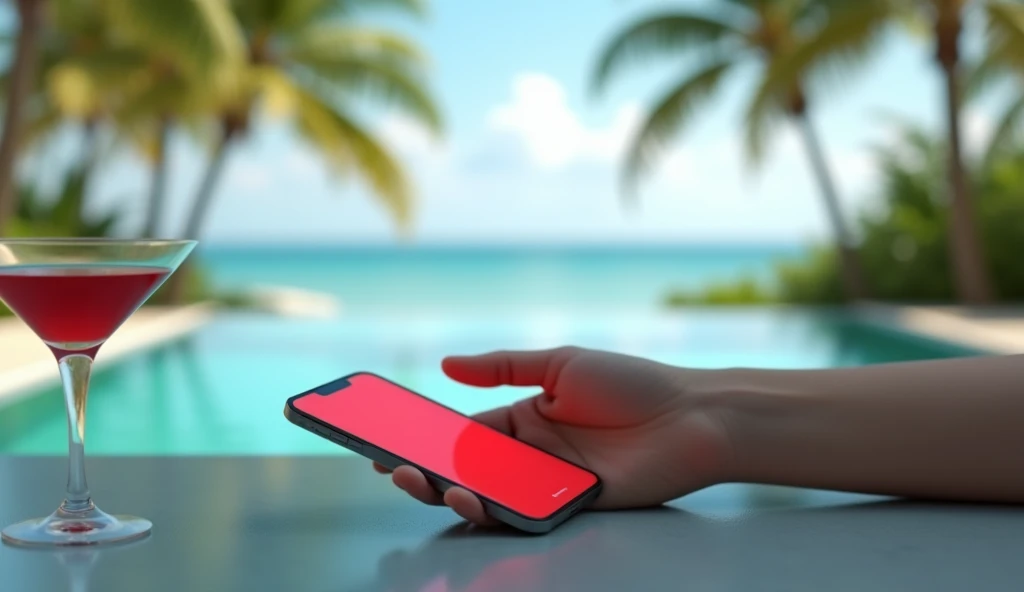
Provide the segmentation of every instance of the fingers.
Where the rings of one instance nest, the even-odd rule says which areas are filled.
[[[454,356],[443,359],[442,369],[452,379],[467,385],[483,387],[507,386],[538,386],[547,391],[553,390],[562,367],[574,356],[578,353],[579,349],[568,347],[548,350],[528,351],[499,351],[476,356]]]
[[[477,497],[467,490],[459,487],[454,487],[445,492],[443,499],[444,503],[454,511],[461,517],[469,522],[482,526],[495,526],[498,522],[487,514],[481,501]]]
[[[373,462],[372,465],[375,471],[381,474],[391,474],[392,470],[387,467],[376,462]]]
[[[442,495],[431,485],[421,471],[411,466],[401,466],[394,471],[392,477],[393,482],[396,486],[405,491],[411,496],[424,504],[433,505],[441,505],[444,503]]]
[[[447,505],[461,517],[471,523],[483,526],[492,526],[498,524],[496,520],[487,515],[482,502],[472,493],[462,487],[453,487],[446,491],[443,495],[432,486],[422,472],[412,466],[400,466],[393,472],[392,479],[395,485],[406,492],[415,499],[425,504],[432,505]]]

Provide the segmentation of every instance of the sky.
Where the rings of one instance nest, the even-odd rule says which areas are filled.
[[[405,163],[415,186],[416,204],[411,240],[420,243],[723,243],[800,242],[827,237],[825,218],[799,141],[785,126],[771,144],[768,158],[760,170],[751,170],[742,158],[741,113],[758,65],[739,70],[670,148],[642,186],[639,201],[630,207],[621,198],[618,181],[623,151],[649,103],[688,70],[686,59],[641,65],[598,99],[589,92],[589,77],[603,42],[637,17],[668,8],[705,8],[715,2],[700,0],[486,0],[432,0],[426,22],[370,16],[367,21],[395,26],[418,41],[430,57],[430,86],[445,115],[444,138],[435,139],[398,112],[375,113],[371,125]],[[203,239],[214,243],[307,242],[386,243],[397,239],[396,229],[384,208],[357,182],[332,176],[321,159],[292,135],[285,121],[267,121],[231,153]],[[814,117],[848,210],[862,209],[871,197],[876,175],[871,148],[894,134],[886,113],[936,128],[941,116],[941,86],[926,46],[918,40],[893,35],[867,67],[835,88],[826,88],[812,97]],[[126,231],[140,223],[147,170],[129,154],[109,161],[94,186],[92,208],[126,207]],[[204,152],[181,137],[175,143],[166,236],[178,233],[202,169]],[[982,106],[970,108],[966,123],[968,141],[979,146],[991,125],[992,115]],[[46,172],[61,155],[45,154],[29,167]],[[64,142],[64,157],[78,149],[73,142]]]

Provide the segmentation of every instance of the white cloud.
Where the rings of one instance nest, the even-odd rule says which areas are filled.
[[[608,127],[588,128],[569,105],[565,90],[559,82],[550,76],[542,73],[520,73],[513,79],[512,98],[492,109],[486,120],[491,130],[512,135],[520,141],[534,164],[543,169],[554,170],[584,161],[611,162],[619,159],[630,137],[636,129],[641,119],[641,110],[634,102],[621,106]]]
[[[826,233],[819,195],[797,135],[789,125],[781,127],[761,170],[748,170],[742,152],[742,137],[734,121],[704,119],[665,151],[642,188],[637,208],[624,208],[618,182],[623,152],[644,112],[635,102],[622,103],[605,119],[594,124],[589,115],[573,108],[561,84],[545,74],[522,74],[514,77],[510,95],[494,107],[473,133],[452,136],[452,144],[441,144],[413,120],[395,115],[381,119],[376,131],[409,171],[418,201],[415,235],[422,240],[453,241],[550,240],[554,241],[679,240],[751,240],[798,239]],[[352,240],[393,238],[393,223],[362,184],[340,184],[328,174],[318,155],[287,136],[271,134],[249,154],[240,153],[230,161],[223,203],[211,212],[210,234],[221,237],[270,236],[332,237]],[[820,131],[845,201],[859,201],[874,169],[860,141],[839,141],[824,120]]]

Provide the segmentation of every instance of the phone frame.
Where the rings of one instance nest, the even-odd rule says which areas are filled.
[[[570,499],[551,515],[541,519],[531,518],[486,497],[460,483],[446,479],[425,468],[391,453],[371,443],[360,439],[347,432],[307,414],[294,406],[296,400],[311,395],[330,396],[351,385],[350,379],[359,376],[370,376],[396,386],[441,408],[470,420],[506,437],[512,437],[445,405],[373,372],[355,372],[295,395],[287,399],[284,410],[285,419],[298,426],[393,470],[399,466],[409,465],[421,470],[431,484],[442,493],[454,486],[466,488],[481,500],[488,515],[513,527],[528,533],[541,534],[549,532],[594,501],[600,493],[603,487],[600,477],[586,468],[517,439],[522,444],[540,451],[587,472],[594,476],[595,484],[576,497]]]

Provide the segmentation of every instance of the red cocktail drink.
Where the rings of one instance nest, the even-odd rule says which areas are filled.
[[[56,512],[45,518],[26,521],[8,527],[2,531],[3,542],[24,545],[90,545],[136,539],[148,534],[153,526],[148,520],[129,516],[113,516],[101,511],[92,501],[86,480],[84,458],[86,406],[89,378],[93,360],[102,345],[133,312],[172,274],[195,247],[195,241],[155,240],[38,239],[0,239],[0,299],[37,334],[57,358],[67,406],[69,435],[69,471],[65,499]]]
[[[54,352],[58,358],[73,352],[87,352],[99,347],[133,313],[170,274],[170,270],[161,268],[126,266],[36,266],[20,267],[0,268],[0,297]]]

